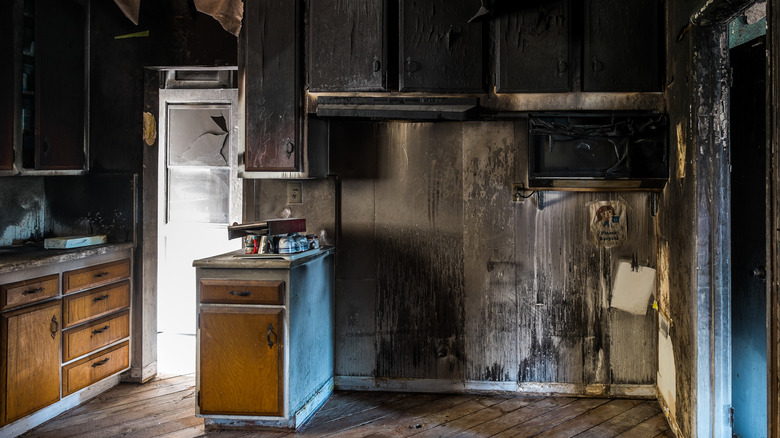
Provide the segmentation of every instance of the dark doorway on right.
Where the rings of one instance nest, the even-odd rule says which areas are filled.
[[[767,395],[768,391],[767,356],[767,296],[766,273],[767,241],[766,118],[766,38],[762,36],[730,49],[730,62],[733,72],[730,113],[731,131],[731,208],[732,366],[732,403],[734,423],[733,432],[738,438],[767,437]]]

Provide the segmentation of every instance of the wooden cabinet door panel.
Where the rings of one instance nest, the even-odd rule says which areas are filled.
[[[301,87],[299,64],[300,47],[299,24],[300,0],[255,0],[245,4],[244,24],[241,31],[239,47],[239,74],[243,81],[244,92],[245,142],[245,170],[250,171],[300,171],[302,146],[300,133]]]
[[[129,364],[129,342],[125,342],[63,367],[63,380],[62,384],[63,390],[63,397],[88,386],[113,374],[128,368]]]
[[[660,91],[662,86],[663,66],[662,0],[637,0],[629,2],[621,0],[586,0],[585,5],[585,34],[583,68],[584,83],[583,90],[590,92],[643,92]]]
[[[15,97],[22,85],[15,80],[21,67],[20,63],[19,48],[17,48],[18,36],[22,31],[15,26],[15,21],[21,21],[22,13],[22,5],[20,1],[6,2],[5,12],[0,15],[0,27],[2,34],[0,41],[0,57],[5,60],[4,65],[0,70],[0,110],[0,170],[9,170],[13,168],[14,137],[16,116],[15,117],[17,103]]]
[[[0,343],[2,350],[0,354],[0,392],[2,399],[0,406],[0,424],[5,425],[59,400],[59,368],[60,364],[59,355],[61,333],[59,326],[61,319],[60,300],[0,315]]]
[[[129,278],[130,274],[130,263],[129,259],[126,259],[117,261],[88,267],[63,273],[63,292],[64,294],[97,286],[114,282],[118,280]]]
[[[200,414],[251,415],[280,416],[284,414],[283,401],[284,388],[283,381],[283,309],[205,306],[200,309],[199,382]]]
[[[534,6],[526,6],[502,15],[497,21],[497,50],[496,91],[500,93],[505,92],[569,92],[572,88],[572,77],[577,68],[578,59],[570,48],[572,25],[569,0],[553,0]]]
[[[95,318],[109,314],[121,309],[128,308],[130,304],[130,288],[129,281],[125,281],[93,290],[76,294],[66,296],[63,300],[63,327],[67,328],[89,320]]]
[[[481,4],[479,0],[400,0],[399,81],[400,91],[458,92],[483,92],[483,58],[482,41],[483,25],[481,19],[468,24],[469,19],[480,9]]]
[[[125,311],[115,315],[87,324],[74,329],[63,332],[63,338],[62,359],[64,363],[120,340],[129,336],[129,312]]]
[[[309,51],[308,78],[310,91],[386,91],[387,65],[385,39],[386,0],[309,0]]]
[[[85,162],[85,110],[86,106],[85,79],[85,45],[86,13],[84,3],[71,0],[35,0],[36,107],[35,112],[36,122],[35,169],[83,169]]]

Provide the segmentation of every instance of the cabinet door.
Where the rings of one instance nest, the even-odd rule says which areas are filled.
[[[244,307],[217,307],[205,306],[200,309],[199,326],[199,405],[201,414],[248,415],[282,416],[284,412],[283,399],[284,388],[283,381],[283,309],[275,309]]]
[[[35,168],[51,170],[60,169],[83,169],[85,161],[85,45],[86,13],[84,5],[73,0],[35,0],[36,110]]]
[[[299,60],[300,51],[299,34],[300,0],[256,0],[245,3],[244,20],[239,41],[239,75],[243,80],[239,86],[243,88],[243,97],[245,128],[245,170],[250,171],[300,171],[302,145],[300,132],[301,104]]]
[[[479,9],[482,3],[478,0],[400,0],[399,81],[401,91],[460,92],[483,92],[483,56],[482,43],[483,25],[481,19],[471,23],[467,22]]]
[[[385,23],[386,11],[386,0],[309,0],[309,53],[308,76],[310,91],[378,91],[386,90],[387,66],[385,41],[386,31]]]
[[[17,75],[19,59],[18,52],[15,43],[18,39],[18,26],[15,22],[21,22],[21,2],[17,0],[11,3],[10,8],[6,5],[6,12],[0,15],[0,29],[2,29],[2,38],[0,38],[0,59],[6,60],[0,68],[0,103],[0,170],[9,170],[13,168],[14,135],[16,107],[15,96],[22,85],[15,80]]]
[[[569,11],[569,0],[554,0],[538,5],[523,7],[501,16],[497,21],[497,49],[496,92],[569,92],[572,88],[572,75],[577,61],[570,49],[571,25],[571,15]]]
[[[661,20],[662,14],[662,0],[637,0],[629,2],[621,0],[587,0],[585,4],[585,33],[583,66],[584,84],[583,91],[630,92],[661,91],[663,72],[663,37]]]
[[[60,394],[60,362],[59,358],[61,333],[60,328],[60,300],[5,314],[0,317],[0,374],[0,392],[2,399],[0,406],[0,425],[5,425],[57,401]]]

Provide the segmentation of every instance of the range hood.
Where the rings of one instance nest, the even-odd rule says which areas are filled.
[[[461,121],[473,119],[476,117],[479,98],[417,97],[401,97],[397,96],[377,97],[352,97],[320,96],[317,100],[317,115],[321,117],[337,117],[375,119],[432,120],[452,120]]]

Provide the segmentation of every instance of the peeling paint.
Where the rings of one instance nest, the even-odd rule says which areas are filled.
[[[686,154],[687,146],[685,133],[682,122],[678,122],[676,125],[676,134],[677,156],[677,178],[681,180],[685,178],[686,170],[685,166],[686,162]]]

